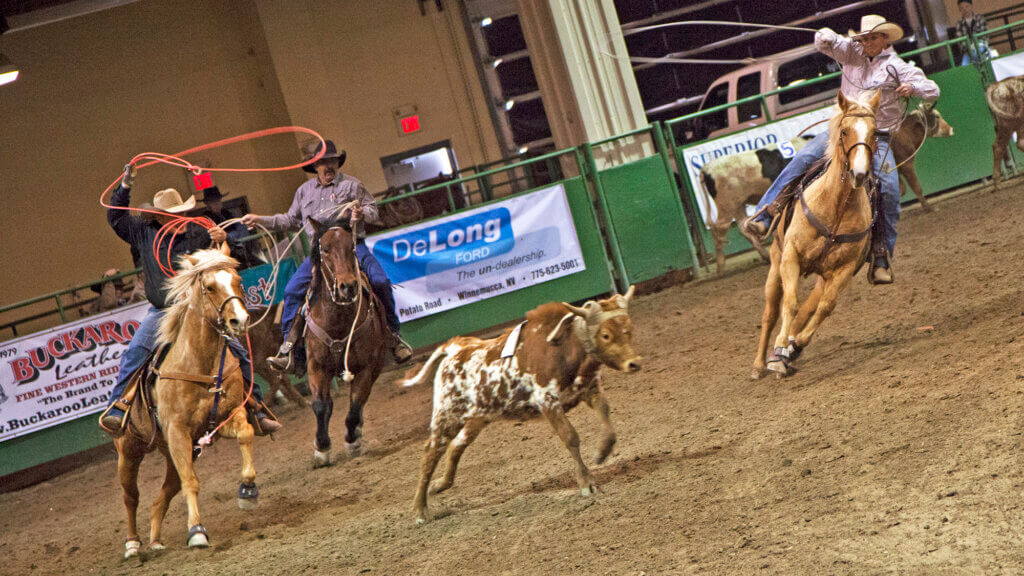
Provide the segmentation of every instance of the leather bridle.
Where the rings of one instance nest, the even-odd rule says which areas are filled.
[[[328,294],[333,303],[340,306],[348,306],[354,303],[358,295],[358,291],[351,296],[345,297],[341,292],[341,286],[337,280],[337,276],[331,268],[323,250],[321,234],[321,243],[318,248],[319,254],[321,274],[325,283]],[[326,230],[345,230],[345,228],[337,225]],[[353,242],[353,258],[356,258],[354,251],[355,249],[355,242]]]

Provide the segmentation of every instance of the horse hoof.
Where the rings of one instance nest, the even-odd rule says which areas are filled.
[[[361,442],[358,438],[354,443],[344,442],[345,447],[348,451],[351,456],[354,457],[361,455],[361,449],[362,451]]]
[[[209,541],[208,536],[204,528],[201,524],[198,524],[189,529],[187,544],[188,548],[204,548],[209,547]]]
[[[789,344],[786,350],[788,354],[789,361],[792,362],[796,361],[802,353],[804,348],[802,346],[798,346],[795,339],[790,339]]]
[[[313,465],[314,469],[319,468],[325,467],[330,465],[330,451],[329,449],[325,451],[314,450],[314,458]]]
[[[763,368],[754,368],[750,375],[750,379],[755,381],[763,378],[766,374],[766,370]]]
[[[597,492],[596,486],[591,485],[581,488],[581,495],[585,497],[589,497],[595,495]]]
[[[782,378],[789,375],[789,369],[783,361],[779,360],[780,361],[772,361],[767,363],[767,369],[775,374],[777,378]]]
[[[427,522],[426,518],[422,516],[418,516],[415,521],[416,524],[419,525],[425,524]]]
[[[141,542],[138,540],[130,540],[125,542],[125,549],[124,558],[127,559],[138,556],[141,546]]]
[[[237,496],[237,503],[239,508],[243,510],[255,510],[258,506],[258,489],[255,483],[240,483]]]
[[[445,491],[452,486],[443,482],[435,482],[430,485],[428,492],[429,495],[435,495]]]
[[[153,541],[155,542],[151,542],[149,546],[151,550],[156,551],[160,551],[165,549],[165,547],[162,543],[158,541]]]

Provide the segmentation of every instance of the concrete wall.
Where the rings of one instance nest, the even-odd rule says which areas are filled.
[[[0,203],[0,240],[5,264],[0,269],[0,305],[99,278],[106,268],[131,266],[128,249],[108,228],[98,196],[134,154],[145,151],[170,152],[264,128],[293,124],[317,130],[350,152],[344,170],[362,179],[372,191],[385,188],[379,157],[450,138],[461,166],[500,158],[455,1],[439,14],[431,2],[421,16],[417,2],[402,0],[326,2],[251,0],[144,0],[130,5],[0,36],[0,50],[23,69],[18,81],[0,88]],[[254,212],[284,211],[305,174],[295,172],[214,176],[223,192],[247,195]],[[287,134],[203,154],[192,160],[218,167],[265,167],[295,163],[300,156],[297,139]],[[136,205],[167,185],[188,190],[187,174],[181,169],[158,167],[142,171],[132,201]],[[399,137],[391,109],[408,103],[419,106],[422,132]]]

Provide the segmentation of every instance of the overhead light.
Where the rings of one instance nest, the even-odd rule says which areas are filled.
[[[524,145],[519,148],[519,154],[524,154],[528,152],[529,148],[528,146]]]
[[[19,75],[19,69],[7,57],[0,53],[0,86],[15,81]]]
[[[501,63],[502,65],[503,60],[502,58],[498,58],[492,61],[492,68],[497,68]]]
[[[486,17],[482,19],[480,23],[481,27],[486,27],[492,24],[493,21],[491,17]]]
[[[506,110],[507,111],[511,110],[515,104],[514,100],[510,99],[506,101],[504,106]]]

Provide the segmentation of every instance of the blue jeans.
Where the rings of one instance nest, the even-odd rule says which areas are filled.
[[[398,332],[400,323],[395,310],[395,303],[390,280],[379,262],[362,241],[356,244],[356,255],[362,270],[366,273],[374,293],[383,303],[388,324],[392,331]],[[306,258],[299,266],[289,281],[284,292],[281,324],[283,333],[286,338],[295,317],[304,302],[312,277],[312,266],[310,258]]]
[[[889,139],[879,138],[877,149],[873,157],[873,172],[880,179],[881,213],[878,217],[881,223],[885,246],[890,254],[894,252],[897,235],[896,227],[899,220],[900,208],[900,197],[898,172],[893,169],[897,163],[889,152]],[[816,162],[824,157],[828,144],[828,131],[818,135],[797,152],[763,196],[757,206],[758,210],[774,201],[783,188],[795,179],[800,177]],[[768,213],[762,213],[757,220],[767,225],[771,221]]]
[[[131,375],[142,366],[155,348],[160,324],[165,312],[150,305],[145,317],[135,332],[124,355],[120,364],[117,381],[111,392],[108,401],[108,406],[119,399],[125,388]],[[231,339],[228,344],[229,348],[238,361],[247,389],[251,381],[250,376],[250,362],[246,348],[236,339]],[[262,394],[259,386],[253,386],[253,395],[262,403]]]

